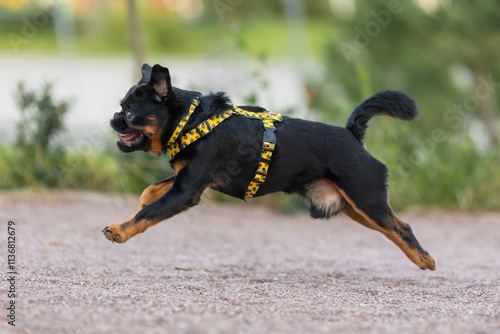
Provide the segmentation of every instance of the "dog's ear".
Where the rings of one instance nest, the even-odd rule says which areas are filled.
[[[141,69],[142,77],[138,84],[148,84],[151,78],[152,68],[149,64],[145,63],[144,62]]]
[[[151,73],[151,77],[149,83],[161,97],[167,99],[172,89],[170,76],[168,68],[163,67],[157,64],[153,66]]]

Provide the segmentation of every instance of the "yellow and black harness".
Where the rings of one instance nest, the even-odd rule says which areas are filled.
[[[171,160],[184,148],[211,132],[214,128],[233,115],[238,115],[254,119],[260,119],[264,127],[263,141],[259,164],[254,176],[247,189],[245,194],[245,198],[252,198],[256,193],[261,185],[265,182],[272,155],[276,146],[276,138],[274,121],[281,122],[283,119],[280,114],[267,111],[259,112],[252,112],[238,108],[237,106],[231,104],[231,109],[226,110],[222,114],[208,118],[189,131],[180,138],[179,137],[184,127],[199,104],[199,99],[194,99],[188,112],[178,124],[166,146],[166,150],[169,155]]]

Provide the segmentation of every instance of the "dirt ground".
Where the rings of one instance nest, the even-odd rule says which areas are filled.
[[[127,219],[135,207],[137,199],[84,192],[57,191],[45,193],[22,192],[0,193],[0,244],[3,261],[1,276],[1,333],[337,333],[500,333],[500,213],[472,214],[434,212],[425,214],[401,214],[402,219],[410,223],[422,246],[438,259],[438,268],[435,272],[421,270],[407,259],[399,249],[381,235],[341,216],[327,221],[310,219],[307,215],[289,216],[249,204],[233,205],[206,202],[133,238],[124,244],[111,244],[100,232],[105,226]],[[9,326],[7,316],[7,226],[9,219],[16,223],[16,327]]]

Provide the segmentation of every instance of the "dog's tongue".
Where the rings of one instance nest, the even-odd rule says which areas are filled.
[[[137,133],[133,134],[131,134],[125,135],[117,134],[120,140],[124,142],[126,145],[130,146],[137,138],[141,136],[141,134]]]

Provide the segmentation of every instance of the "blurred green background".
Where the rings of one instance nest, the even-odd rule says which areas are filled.
[[[172,73],[179,69],[178,81],[188,84],[184,88],[201,90],[205,93],[235,87],[234,102],[261,104],[287,114],[343,126],[356,105],[378,91],[388,89],[402,90],[417,101],[421,114],[411,123],[380,117],[370,120],[366,141],[367,149],[390,168],[391,203],[395,209],[409,208],[420,209],[438,208],[479,211],[500,209],[500,129],[499,124],[500,52],[500,2],[483,0],[411,0],[407,1],[301,0],[55,0],[33,1],[0,0],[0,55],[3,86],[1,98],[6,101],[0,115],[9,121],[1,129],[3,137],[0,146],[0,189],[56,187],[139,193],[149,184],[169,176],[168,159],[143,153],[123,154],[116,149],[114,136],[105,125],[116,109],[116,105],[85,106],[86,101],[102,93],[116,102],[137,79],[142,62],[162,62]],[[275,200],[284,211],[293,212],[302,209],[297,198],[276,195]],[[71,78],[95,72],[92,83],[80,84]],[[216,199],[229,200],[222,196],[211,194]]]

